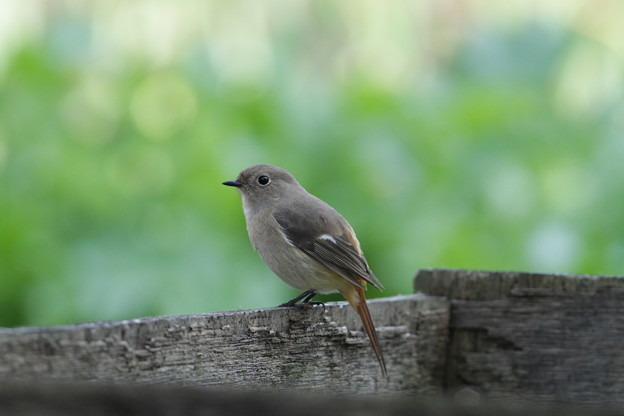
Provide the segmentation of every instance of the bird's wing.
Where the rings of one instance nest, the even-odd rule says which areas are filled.
[[[288,209],[282,209],[276,211],[273,215],[286,239],[293,245],[324,265],[337,273],[358,287],[364,288],[360,278],[382,291],[383,286],[370,269],[364,256],[359,249],[359,244],[350,226],[346,223],[342,226],[336,226],[328,223],[327,217],[322,214],[316,214],[317,218],[302,215],[296,211]]]

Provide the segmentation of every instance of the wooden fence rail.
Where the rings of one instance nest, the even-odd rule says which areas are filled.
[[[388,366],[388,378],[383,378],[357,316],[343,301],[310,308],[279,308],[194,315],[156,317],[114,322],[100,322],[61,326],[0,329],[0,414],[5,414],[28,398],[45,408],[56,395],[46,392],[63,390],[62,397],[75,397],[74,405],[104,390],[118,392],[119,398],[128,394],[126,389],[151,389],[157,384],[160,398],[187,388],[211,391],[219,390],[257,392],[279,391],[341,394],[435,396],[448,393],[457,397],[492,401],[512,399],[553,403],[581,403],[585,405],[624,405],[624,278],[612,277],[430,269],[419,271],[413,283],[416,294],[369,301]],[[403,402],[385,402],[388,408],[411,408]],[[446,414],[449,408],[432,407],[438,410],[422,414]],[[345,406],[361,406],[361,402],[345,401]],[[154,394],[139,390],[138,398]],[[179,398],[178,406],[189,405]],[[100,405],[101,414],[110,414]]]

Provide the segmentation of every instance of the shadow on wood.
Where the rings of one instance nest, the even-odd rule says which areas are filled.
[[[290,392],[243,392],[232,390],[154,386],[136,386],[89,384],[43,383],[27,384],[13,383],[7,386],[0,382],[0,413],[4,416],[32,415],[45,416],[60,415],[67,416],[100,415],[104,416],[147,415],[151,416],[168,415],[255,415],[289,416],[348,415],[390,415],[447,416],[455,415],[472,416],[552,416],[556,415],[579,416],[624,415],[623,411],[615,409],[606,410],[565,406],[547,407],[515,403],[468,403],[439,397],[426,399],[407,396],[384,396],[378,397],[311,393],[305,394]]]

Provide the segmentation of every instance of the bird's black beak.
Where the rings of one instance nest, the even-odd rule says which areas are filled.
[[[241,187],[242,184],[236,180],[231,180],[233,181],[226,181],[222,183],[223,185],[237,187]]]

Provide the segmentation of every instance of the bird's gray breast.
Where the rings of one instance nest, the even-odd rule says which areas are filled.
[[[254,248],[272,271],[288,284],[296,289],[303,290],[314,289],[323,293],[335,291],[335,274],[328,268],[311,257],[299,248],[288,236],[275,218],[274,214],[275,210],[268,209],[257,213],[253,218],[248,219],[248,230],[250,239]],[[302,230],[301,239],[306,234]]]

